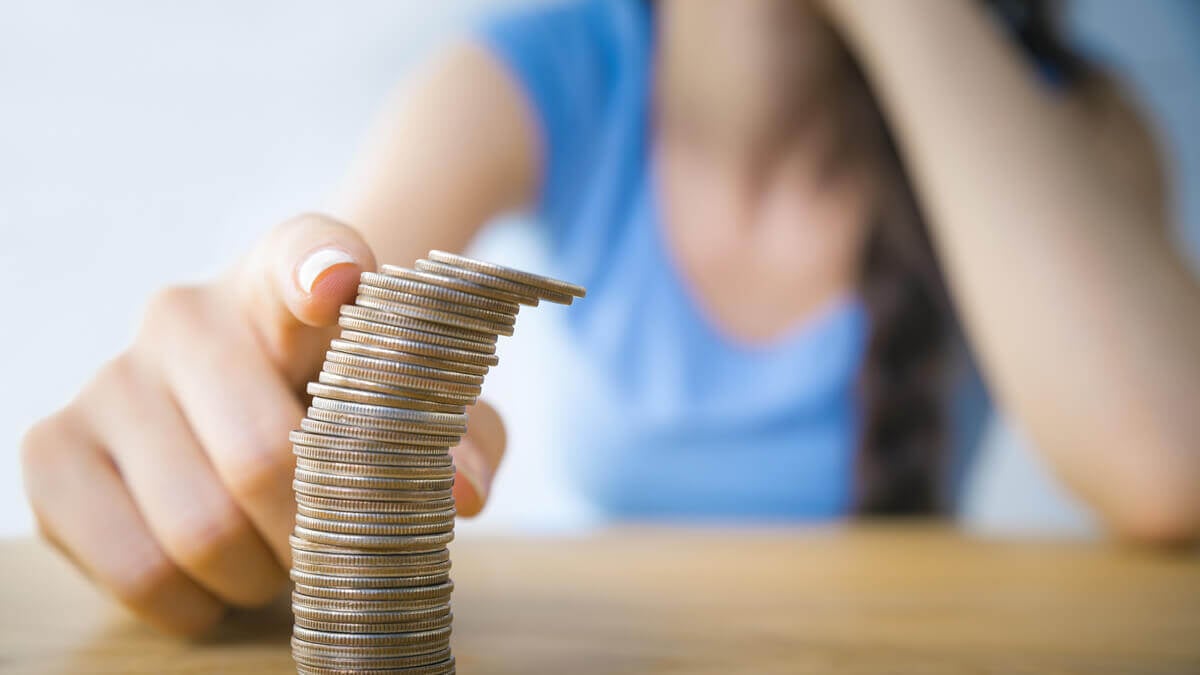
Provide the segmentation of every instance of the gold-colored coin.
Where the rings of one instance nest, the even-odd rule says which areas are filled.
[[[484,379],[483,375],[459,372],[441,369],[404,362],[331,350],[326,353],[326,363],[333,363],[367,370],[374,373],[382,372],[399,374],[433,380],[477,386],[481,386]]]
[[[368,453],[357,451],[334,450],[303,445],[293,445],[293,452],[296,457],[320,461],[355,464],[365,464],[377,466],[406,467],[453,467],[452,459],[448,454],[442,453],[424,454]]]
[[[288,438],[293,444],[342,450],[355,451],[366,453],[386,453],[418,455],[440,455],[445,453],[444,447],[409,444],[402,445],[373,440],[367,440],[311,433],[304,431],[291,431]],[[364,455],[364,460],[371,458]]]
[[[356,309],[352,306],[344,306],[342,310],[343,316],[339,317],[338,324],[343,328],[388,336],[484,354],[494,354],[496,350],[496,344],[466,340],[394,326],[387,324],[345,316],[348,310]]]
[[[452,493],[450,489],[420,491],[409,489],[374,489],[310,483],[303,480],[293,480],[293,489],[297,492],[316,497],[322,497],[347,500],[393,502],[425,502],[452,498]]]
[[[453,464],[443,466],[423,467],[334,462],[298,457],[296,461],[296,468],[320,474],[361,477],[396,479],[445,480],[454,477],[454,468]]]
[[[447,582],[449,578],[448,573],[442,573],[422,576],[402,577],[359,577],[355,578],[335,576],[317,575],[293,569],[290,573],[291,579],[296,583],[328,589],[339,588],[359,589],[382,588],[386,589],[433,586]]]
[[[298,571],[327,576],[366,577],[424,576],[448,572],[451,566],[449,562],[419,566],[395,566],[387,567],[352,565],[335,566],[310,564],[305,562],[294,560],[292,568]]]
[[[348,612],[365,612],[408,611],[426,609],[449,609],[450,592],[440,596],[391,599],[355,599],[325,598],[306,595],[294,591],[292,597],[294,606],[302,606],[317,609],[325,609]]]
[[[574,299],[572,295],[543,289],[467,269],[430,260],[422,259],[417,261],[415,265],[417,269],[444,276],[456,277],[476,284],[520,294],[535,295],[541,299],[547,300],[558,304],[571,305]]]
[[[424,535],[389,536],[381,535],[355,535],[321,532],[302,527],[295,527],[294,532],[297,537],[305,540],[311,544],[324,544],[347,549],[367,551],[388,550],[399,552],[421,552],[437,550],[453,540],[453,532]]]
[[[443,617],[409,622],[379,624],[373,623],[340,623],[324,621],[298,616],[294,619],[295,625],[304,628],[329,632],[356,633],[392,633],[425,631],[437,629],[449,626],[452,621],[452,613]]]
[[[472,331],[489,335],[500,335],[511,336],[514,331],[513,325],[490,322],[457,314],[439,311],[417,306],[391,302],[370,296],[359,294],[355,299],[355,304],[358,305],[411,317],[420,320],[444,325],[463,330]]]
[[[423,356],[441,361],[449,361],[484,366],[494,366],[500,361],[495,354],[485,354],[420,342],[348,329],[343,329],[340,338],[345,340],[382,347],[393,351]]]
[[[469,258],[440,250],[433,250],[428,253],[429,260],[471,270],[559,294],[565,294],[581,298],[586,296],[586,289],[582,286],[557,279]]]
[[[471,395],[445,393],[420,389],[414,389],[349,377],[326,371],[319,373],[318,381],[324,384],[362,391],[378,393],[405,398],[411,398],[444,404],[468,406],[475,402],[476,397]]]
[[[459,306],[469,306],[500,313],[514,315],[519,312],[520,306],[518,302],[490,298],[436,284],[377,273],[364,272],[361,278],[362,283],[399,292],[429,297],[440,300]]]
[[[307,608],[302,605],[294,605],[294,615],[313,620],[344,624],[360,623],[371,624],[407,623],[440,619],[450,614],[449,606],[439,607],[421,610],[371,612],[357,612],[335,611]]]
[[[406,352],[401,352],[365,343],[341,339],[334,339],[331,343],[332,349],[339,352],[388,360],[398,363],[403,363],[480,376],[486,375],[489,369],[487,365],[480,365],[458,361],[452,361]]]
[[[462,435],[397,432],[372,428],[354,426],[306,418],[301,421],[301,430],[308,433],[390,443],[398,445],[421,445],[437,447],[452,447],[460,441]]]
[[[326,361],[323,365],[323,372],[400,387],[404,389],[461,395],[476,397],[480,395],[482,387],[478,385],[447,381],[399,373],[395,373],[359,367]]]
[[[433,310],[470,317],[489,322],[512,326],[515,322],[515,313],[498,312],[455,303],[420,295],[405,292],[401,292],[360,283],[358,290],[359,295],[374,297],[393,303],[426,308]]]
[[[404,432],[460,438],[466,431],[465,424],[442,424],[429,421],[412,421],[405,419],[394,419],[340,412],[312,407],[307,410],[308,419],[340,425],[360,427],[366,429],[400,433]],[[349,437],[370,438],[365,436],[351,436]]]
[[[444,548],[429,552],[409,553],[372,552],[368,553],[356,552],[329,552],[322,550],[310,550],[305,541],[289,534],[289,541],[294,548],[293,561],[322,565],[367,567],[372,566],[386,567],[405,566],[422,566],[449,562],[449,551]],[[319,549],[330,548],[320,544]]]
[[[384,490],[421,492],[430,491],[450,490],[453,485],[453,478],[430,479],[389,478],[349,475],[327,474],[298,467],[295,471],[296,480],[317,485]]]
[[[454,526],[454,518],[436,522],[405,524],[354,523],[335,520],[328,520],[297,514],[295,518],[295,524],[316,531],[346,534],[377,535],[385,535],[389,536],[406,535],[437,534],[451,531]]]
[[[306,389],[310,395],[342,401],[408,410],[454,414],[465,414],[466,405],[455,405],[359,390],[316,382],[310,382]]]
[[[292,648],[298,662],[304,665],[334,668],[351,668],[368,669],[373,675],[378,669],[389,668],[411,668],[443,662],[450,658],[449,647],[422,654],[410,655],[407,650],[400,655],[378,656],[374,653],[360,648],[343,648],[327,645],[319,645],[292,638]],[[417,675],[433,675],[431,672]],[[361,674],[361,670],[355,672]]]
[[[378,646],[407,644],[412,645],[436,645],[440,647],[440,640],[448,638],[451,632],[449,627],[427,631],[408,633],[361,634],[351,633],[334,633],[297,627],[294,632],[294,636],[303,640],[320,644],[330,644],[352,646]]]
[[[403,524],[436,523],[453,519],[456,515],[456,510],[452,508],[410,513],[373,513],[353,512],[315,508],[304,505],[298,505],[297,510],[298,514],[320,519],[364,523]]]
[[[454,581],[447,581],[446,583],[431,587],[351,589],[318,587],[299,583],[295,585],[295,592],[305,596],[357,602],[390,600],[388,601],[437,600],[447,603],[453,591]]]
[[[453,498],[448,496],[438,500],[390,501],[383,502],[375,500],[359,500],[342,497],[324,497],[300,493],[295,495],[297,504],[309,506],[315,508],[368,513],[417,513],[447,509],[455,506]]]
[[[460,279],[407,268],[388,265],[383,265],[381,271],[386,276],[431,284],[437,286],[456,290],[476,296],[486,297],[527,306],[536,306],[540,303],[536,296],[515,294],[500,290],[479,285]]]

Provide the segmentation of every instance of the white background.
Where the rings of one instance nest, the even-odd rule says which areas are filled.
[[[16,450],[19,436],[31,422],[65,402],[96,367],[126,344],[147,294],[164,283],[204,279],[225,265],[272,224],[300,210],[321,207],[385,96],[417,58],[496,2],[206,2],[184,3],[9,0],[0,5],[0,312],[0,354],[4,355],[0,408],[0,536],[30,532],[31,522],[21,489]],[[1200,224],[1200,39],[1200,10],[1186,0],[1133,3],[1116,0],[1087,0],[1075,13],[1078,30],[1132,79],[1173,151],[1183,221]],[[537,416],[550,395],[546,373],[569,366],[570,356],[558,334],[556,306],[523,313],[518,338],[502,350],[502,365],[489,378],[486,393],[507,417],[511,453],[486,516],[466,528],[541,530],[580,527],[592,519],[561,485],[553,440]],[[977,473],[967,513],[970,521],[985,528],[1087,531],[1087,518],[1065,498],[1009,430],[996,428]],[[544,266],[528,228],[504,225],[485,233],[477,254],[535,270]],[[1187,230],[1195,243],[1200,227]]]

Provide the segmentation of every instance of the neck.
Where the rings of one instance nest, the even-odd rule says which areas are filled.
[[[830,107],[821,103],[823,84],[830,76],[837,46],[831,31],[805,4],[791,0],[664,0],[659,6],[655,99],[658,130],[664,139],[693,147],[731,167],[743,167],[753,173],[774,163],[781,152],[815,152],[821,143],[795,143],[797,135],[810,136],[828,124],[813,124]]]

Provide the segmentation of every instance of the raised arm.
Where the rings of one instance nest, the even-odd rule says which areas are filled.
[[[952,292],[994,391],[1057,471],[1118,534],[1149,541],[1189,540],[1200,536],[1200,287],[1167,238],[1162,205],[1154,190],[1157,168],[1148,144],[1132,117],[1109,97],[1107,104],[1085,106],[1040,87],[1033,72],[976,2],[828,0],[832,19],[844,30],[882,100],[922,200]]]

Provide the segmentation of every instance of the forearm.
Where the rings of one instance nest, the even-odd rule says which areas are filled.
[[[330,209],[337,217],[361,230],[381,263],[408,265],[431,249],[462,250],[483,224],[505,211],[521,207],[532,199],[538,174],[535,130],[520,92],[494,58],[477,45],[461,43],[430,63],[396,94],[345,180]]]
[[[994,390],[1063,477],[1120,529],[1150,536],[1195,536],[1200,524],[1200,290],[1164,235],[1157,206],[1104,172],[1059,102],[1039,87],[1015,51],[973,2],[831,2],[831,12],[849,37],[883,102],[918,191],[955,299]]]

